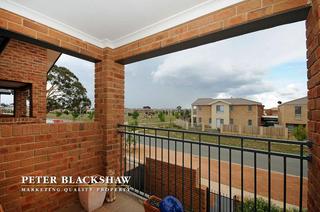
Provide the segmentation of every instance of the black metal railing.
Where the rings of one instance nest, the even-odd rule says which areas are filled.
[[[122,140],[122,155],[121,164],[122,172],[133,177],[130,184],[132,192],[147,198],[151,195],[163,196],[170,195],[176,196],[182,203],[186,211],[256,211],[264,206],[263,210],[270,211],[274,209],[286,211],[287,209],[299,211],[303,211],[306,206],[307,196],[304,190],[307,180],[307,161],[311,159],[307,151],[312,142],[253,137],[171,129],[123,125],[119,125],[119,130]],[[193,169],[198,173],[197,190],[193,189],[195,185],[193,174]],[[205,196],[202,190],[205,186]],[[157,186],[161,188],[157,192]]]

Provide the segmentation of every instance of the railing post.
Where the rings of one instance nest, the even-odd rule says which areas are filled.
[[[207,210],[205,211],[210,212],[210,191],[208,187],[206,189],[206,206]]]

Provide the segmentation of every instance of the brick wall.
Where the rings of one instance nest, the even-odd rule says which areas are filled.
[[[184,169],[184,184],[182,184],[183,174],[183,167],[178,165],[177,165],[175,170],[175,164],[169,164],[169,166],[167,162],[161,162],[161,160],[157,160],[149,158],[146,158],[145,173],[145,188],[147,193],[163,198],[168,195],[173,195],[177,197],[183,204],[184,201],[184,209],[190,211],[199,211],[199,193],[201,193],[201,202],[200,206],[202,211],[206,211],[207,202],[206,199],[206,187],[202,187],[200,191],[199,187],[199,169],[192,169],[192,173],[190,175],[191,169],[186,167]],[[190,195],[192,190],[192,196]],[[169,173],[169,179],[168,176],[168,171]],[[169,186],[169,192],[168,189],[168,184]],[[164,166],[161,168],[162,164]],[[175,173],[177,174],[175,178]]]
[[[16,121],[25,121],[29,122],[33,121],[44,122],[46,117],[46,92],[47,70],[48,72],[47,63],[47,49],[40,47],[27,43],[11,39],[7,46],[0,56],[0,79],[3,80],[14,81],[32,84],[32,119],[25,118],[21,119],[16,119]],[[20,102],[16,107],[16,118],[20,118],[25,115],[26,107],[25,98],[21,97],[18,91],[17,96],[19,98],[15,99]],[[14,121],[14,119],[10,118],[9,119]]]
[[[240,3],[227,7],[183,24],[163,31],[120,47],[116,49],[116,60],[124,59],[127,58],[144,53],[159,49],[175,44],[182,43],[186,41],[212,33],[230,28],[243,24],[265,18],[274,15],[305,7],[310,4],[311,0],[245,0]]]
[[[307,23],[308,66],[309,110],[309,138],[316,143],[312,149],[313,159],[309,166],[309,211],[315,210],[320,207],[319,181],[320,157],[320,114],[319,59],[319,0],[247,0],[240,3],[209,14],[189,22],[139,40],[113,50],[107,48],[103,50],[99,48],[64,33],[22,17],[0,8],[0,28],[12,31],[88,56],[104,60],[96,65],[95,85],[96,95],[96,121],[100,121],[102,132],[96,134],[103,142],[98,155],[103,158],[102,163],[96,159],[89,165],[103,172],[107,169],[113,169],[119,172],[120,168],[121,148],[120,139],[117,133],[117,123],[123,123],[124,105],[124,67],[113,61],[123,59],[136,55],[165,47],[229,28],[277,14],[304,7],[312,2],[313,8],[309,15]],[[32,173],[43,174],[42,172],[52,173],[54,168],[75,171],[72,164],[69,169],[63,165],[76,163],[76,171],[84,170],[90,172],[90,168],[82,168],[81,155],[66,149],[71,147],[64,143],[68,138],[73,139],[77,142],[87,136],[82,134],[79,125],[79,130],[62,133],[58,132],[60,127],[70,129],[69,125],[50,125],[49,129],[55,133],[54,137],[51,132],[46,132],[42,135],[55,143],[56,135],[67,136],[65,139],[61,139],[62,144],[54,147],[45,147],[44,154],[50,162],[44,165],[38,165],[38,153],[43,151],[37,145],[37,139],[42,136],[36,133],[39,125],[42,130],[42,123],[33,125],[21,125],[20,131],[16,125],[6,125],[0,126],[1,132],[1,137],[9,136],[9,138],[1,138],[0,143],[1,154],[0,159],[0,200],[9,211],[27,209],[34,207],[42,207],[53,209],[63,205],[62,203],[75,198],[73,194],[69,196],[54,194],[46,198],[36,194],[24,196],[16,192],[18,176],[24,173]],[[42,48],[16,41],[11,41],[8,47],[0,57],[0,79],[6,79],[11,73],[7,70],[6,63],[10,63],[15,67],[21,67],[22,63],[18,60],[24,59],[28,62],[36,60],[42,63],[45,59]],[[45,113],[45,99],[42,95],[38,101],[34,99],[34,115],[43,117]],[[53,161],[54,154],[59,155],[61,151],[76,156],[80,160],[60,161],[59,165],[54,164],[60,157]],[[14,75],[19,81],[25,76],[29,81],[36,74],[32,71]],[[26,52],[18,57],[11,51],[12,57],[4,57],[11,47],[20,52]],[[88,160],[83,160],[84,164],[89,164]],[[41,82],[41,76],[35,80]],[[29,164],[23,161],[30,159]],[[36,68],[42,68],[43,63]],[[38,85],[43,88],[45,84]],[[13,179],[7,180],[7,176]],[[17,136],[16,133],[23,133]],[[7,144],[12,141],[12,145]]]
[[[15,97],[14,101],[15,109],[15,117],[26,117],[27,115],[27,106],[26,102],[28,97],[28,90],[22,89],[16,89],[15,92]]]
[[[308,138],[313,142],[313,146],[311,150],[312,158],[308,165],[308,176],[309,180],[308,189],[308,211],[318,211],[320,207],[320,192],[319,194],[320,186],[320,141],[320,50],[320,44],[319,40],[320,32],[320,1],[316,0],[312,0],[313,6],[309,13],[306,24],[307,32],[307,56],[308,78],[308,120],[309,118],[308,127]]]
[[[22,175],[54,175],[59,176],[64,175],[79,176],[99,174],[104,174],[103,155],[102,149],[104,144],[102,138],[102,132],[98,123],[93,123],[41,124],[24,124],[0,125],[0,201],[6,212],[29,211],[52,211],[59,208],[64,207],[78,200],[77,193],[51,192],[46,193],[40,192],[24,193],[20,192]]]
[[[106,170],[110,169],[114,170],[118,174],[120,174],[121,154],[121,147],[120,136],[117,132],[118,124],[124,124],[124,66],[114,62],[114,55],[113,50],[109,49],[105,49],[103,59],[103,61],[95,64],[95,120],[100,122],[102,127],[103,131],[105,146],[105,160]]]
[[[103,49],[82,40],[74,37],[62,32],[31,20],[26,18],[3,9],[0,9],[0,28],[22,34],[31,38],[38,40],[43,41],[56,46],[61,47],[70,51],[81,54],[94,59],[98,60],[102,59],[102,53]]]

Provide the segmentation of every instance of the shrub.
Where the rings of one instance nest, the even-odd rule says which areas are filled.
[[[139,112],[135,111],[131,114],[131,115],[133,119],[136,119],[134,120],[138,119],[139,115]]]
[[[257,198],[256,205],[257,211],[260,212],[268,211],[268,202],[261,198]],[[254,199],[246,199],[244,202],[243,211],[246,212],[250,212],[254,211]],[[271,205],[271,212],[278,212],[282,211],[281,208],[274,205]],[[241,211],[241,204],[239,204],[236,211]]]
[[[164,112],[160,112],[158,115],[158,117],[160,121],[161,122],[165,122],[165,113]]]
[[[301,125],[298,125],[300,126],[294,128],[293,133],[294,137],[298,140],[301,141],[306,139],[307,137],[307,135],[305,127]]]
[[[268,202],[262,198],[257,198],[256,205],[257,212],[260,212],[269,211],[268,208]],[[250,212],[254,211],[254,199],[252,198],[250,199],[248,199],[244,200],[244,207],[243,211],[246,212]],[[282,212],[283,210],[284,209],[280,207],[273,204],[271,204],[270,212]],[[294,208],[289,208],[285,211],[290,212],[295,212],[299,211],[298,209]],[[238,204],[235,211],[238,212],[242,211],[241,210],[241,203],[238,203]],[[306,210],[304,209],[301,211],[305,212]]]
[[[90,111],[89,113],[88,111],[88,117],[91,121],[94,117],[94,111]]]
[[[73,120],[74,120],[79,117],[80,114],[78,112],[74,111],[72,111],[71,114],[73,118]]]
[[[62,112],[58,111],[55,112],[56,117],[60,117],[62,114]]]
[[[131,120],[129,121],[129,125],[139,126],[138,125],[138,120],[136,119]]]

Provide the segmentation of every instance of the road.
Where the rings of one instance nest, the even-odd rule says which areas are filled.
[[[287,160],[287,174],[291,175],[300,176],[300,159],[291,158],[287,157],[286,162]],[[284,157],[280,156],[271,156],[271,170],[283,173]],[[257,168],[268,170],[268,156],[264,154],[257,154]],[[244,161],[243,162],[245,166],[254,167],[254,153],[250,152],[243,152]],[[232,163],[241,164],[241,151],[235,150],[231,150]],[[229,162],[229,150],[220,148],[220,157],[222,161]],[[157,139],[157,148],[163,147],[166,151],[168,148],[168,139]],[[218,159],[218,151],[219,151],[217,147],[210,147],[210,159]],[[209,154],[209,147],[202,145],[201,148],[201,157],[205,157],[208,158]],[[199,156],[199,144],[192,144],[192,156]],[[156,142],[155,142],[154,138],[145,137],[145,144],[148,145],[155,146]],[[184,152],[186,155],[191,153],[191,143],[184,143]],[[303,162],[303,176],[307,177],[308,165],[306,159]],[[178,152],[182,152],[183,146],[181,142],[176,142],[176,149]],[[169,149],[175,151],[175,142],[170,139]],[[144,146],[144,138],[140,135],[140,147]],[[136,141],[136,149],[139,145],[139,139],[137,136]]]

